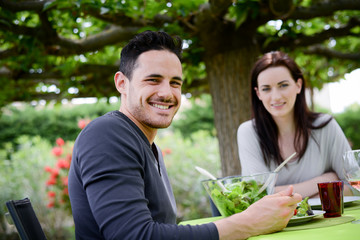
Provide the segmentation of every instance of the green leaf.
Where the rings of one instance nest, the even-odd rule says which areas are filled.
[[[247,18],[248,13],[247,9],[240,9],[242,10],[238,10],[238,12],[236,20],[236,28],[240,28],[238,27],[243,23],[244,23]]]
[[[45,3],[43,7],[43,11],[46,11],[53,7],[57,5],[57,1],[56,0],[54,1],[49,1]]]

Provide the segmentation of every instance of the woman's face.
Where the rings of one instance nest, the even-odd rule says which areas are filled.
[[[298,78],[297,82],[293,79],[289,71],[286,67],[282,66],[268,68],[260,73],[257,80],[258,85],[255,89],[258,97],[263,104],[266,109],[272,116],[274,120],[282,118],[293,118],[294,107],[296,99],[297,94],[299,94],[301,90],[302,84],[302,80]]]

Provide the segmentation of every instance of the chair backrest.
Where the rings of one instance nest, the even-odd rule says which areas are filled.
[[[34,211],[30,201],[28,198],[26,198],[19,200],[12,200],[5,203],[9,211],[11,217],[15,225],[21,239],[24,240],[46,240],[46,237],[36,215]]]

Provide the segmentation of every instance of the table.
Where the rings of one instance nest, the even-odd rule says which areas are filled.
[[[335,220],[339,221],[343,220],[348,222],[330,226],[335,219],[336,218],[330,218],[326,219],[321,216],[316,217],[311,221],[295,226],[291,226],[287,227],[281,231],[275,233],[257,236],[249,238],[249,240],[311,240],[315,239],[338,240],[353,240],[360,239],[360,223],[356,224],[352,223],[352,219],[360,220],[360,200],[352,203],[344,209],[344,213],[341,217]],[[196,224],[208,222],[214,221],[222,217],[214,217],[212,218],[208,218],[203,222],[199,219],[190,221],[184,221],[179,224]],[[315,222],[323,223],[321,227],[311,228],[311,224],[313,225],[318,224]]]

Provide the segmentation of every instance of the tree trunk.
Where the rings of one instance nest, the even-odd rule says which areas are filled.
[[[240,48],[222,52],[213,55],[205,60],[207,72],[212,98],[215,117],[215,125],[219,142],[220,155],[221,159],[222,171],[223,176],[238,175],[241,173],[241,168],[238,153],[237,140],[236,136],[239,125],[250,118],[251,113],[250,86],[250,75],[251,69],[259,53],[256,46],[247,44]]]

